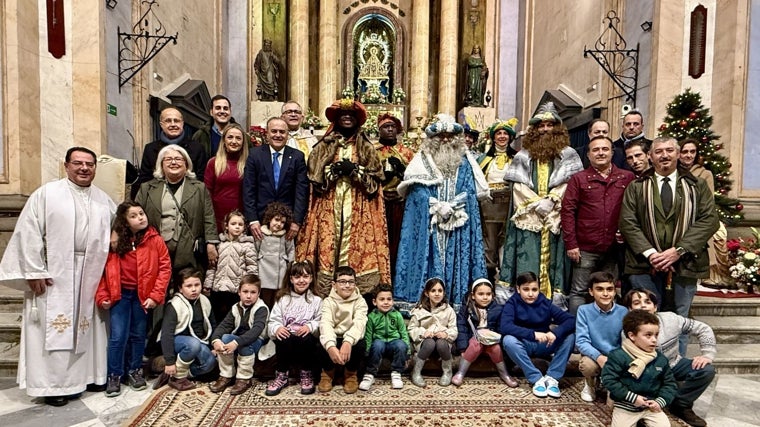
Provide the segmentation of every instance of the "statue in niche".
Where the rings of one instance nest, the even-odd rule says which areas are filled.
[[[359,99],[366,104],[374,104],[387,102],[389,93],[390,67],[390,61],[391,53],[386,34],[369,33],[369,34],[364,33],[359,36],[359,43],[357,59],[358,77],[357,81],[358,85]]]
[[[485,107],[483,100],[489,72],[486,64],[481,55],[481,49],[479,45],[475,45],[472,49],[471,54],[467,59],[465,65],[465,88],[464,101],[465,105],[475,107]]]
[[[281,91],[279,86],[280,82],[280,73],[284,67],[282,61],[272,49],[272,41],[266,38],[263,42],[263,47],[256,56],[254,63],[254,69],[258,80],[256,88],[256,93],[260,101],[277,101]]]

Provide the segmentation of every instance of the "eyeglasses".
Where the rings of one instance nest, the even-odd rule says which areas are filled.
[[[283,114],[290,115],[290,114],[294,114],[298,115],[302,114],[302,111],[300,110],[290,109],[292,110],[287,110],[283,111]]]
[[[173,162],[178,163],[182,163],[186,160],[182,157],[167,157],[163,158],[163,160],[164,163],[171,163]]]
[[[95,162],[72,161],[71,161],[69,162],[67,162],[75,167],[81,167],[85,165],[90,168],[94,168],[96,164]]]
[[[335,280],[335,283],[341,286],[347,286],[351,285],[351,286],[355,285],[356,281],[354,280]]]
[[[175,118],[169,118],[162,120],[162,123],[167,124],[178,124],[183,123],[183,119]]]

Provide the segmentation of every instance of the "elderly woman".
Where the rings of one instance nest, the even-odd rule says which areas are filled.
[[[232,123],[225,127],[222,133],[222,142],[219,146],[215,157],[211,158],[207,164],[204,176],[204,183],[210,194],[216,220],[216,226],[219,233],[224,231],[223,220],[229,212],[236,210],[243,211],[242,188],[244,170],[249,152],[248,137],[241,126],[236,123]]]
[[[217,257],[217,253],[214,243],[218,242],[215,219],[210,196],[203,183],[195,179],[195,174],[192,170],[193,165],[186,150],[176,145],[168,145],[159,151],[154,172],[154,179],[142,185],[135,200],[142,205],[149,222],[159,231],[169,250],[174,273],[186,267],[205,268],[207,264],[214,267]],[[207,259],[196,258],[196,247],[199,243],[206,246]]]
[[[510,196],[511,190],[504,178],[510,163],[516,152],[511,146],[516,136],[516,126],[518,121],[515,117],[506,121],[497,121],[487,130],[490,144],[485,153],[478,158],[478,163],[488,183],[492,198],[480,201],[483,233],[488,279],[495,283],[498,278],[496,269],[500,266],[499,257],[499,250],[505,238],[506,221],[510,206]]]

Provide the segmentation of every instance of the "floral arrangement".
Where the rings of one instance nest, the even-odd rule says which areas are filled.
[[[394,105],[395,104],[403,104],[403,103],[406,99],[406,95],[403,89],[401,88],[395,88],[393,92],[393,97],[392,97]]]
[[[263,127],[259,126],[250,126],[248,134],[249,134],[250,142],[252,145],[254,147],[266,144],[266,131]]]
[[[377,118],[380,112],[373,110],[368,110],[367,113],[367,119],[362,127],[362,131],[369,135],[370,137],[374,137],[378,135],[379,131],[377,124]]]
[[[309,128],[320,129],[324,128],[324,124],[319,116],[314,113],[312,109],[309,108],[302,124],[302,128],[309,129]]]
[[[350,85],[348,85],[343,89],[341,93],[343,99],[354,99],[355,94],[353,89],[352,89]]]
[[[726,246],[729,252],[729,259],[730,261],[729,270],[731,277],[735,279],[738,287],[749,292],[760,289],[760,248],[760,231],[753,227],[751,227],[753,237],[731,239],[726,242]]]
[[[386,102],[386,98],[383,94],[378,86],[374,85],[370,85],[367,90],[367,91],[362,94],[361,98],[361,102],[365,104],[380,104]]]

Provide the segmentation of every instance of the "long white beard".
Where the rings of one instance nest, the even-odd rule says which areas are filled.
[[[436,136],[425,141],[422,146],[421,150],[431,155],[435,164],[445,177],[453,177],[461,164],[463,156],[467,148],[462,137],[455,137],[450,143],[442,143],[441,139]]]

